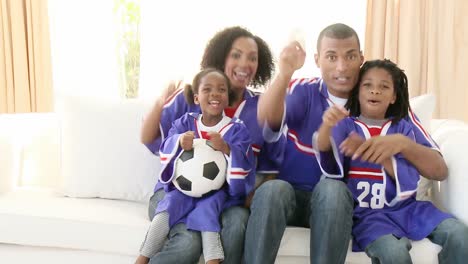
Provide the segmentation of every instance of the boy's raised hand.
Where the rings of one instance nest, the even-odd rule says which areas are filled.
[[[180,145],[182,149],[187,151],[193,149],[194,132],[192,131],[188,131],[181,135],[179,142],[180,140]]]
[[[208,132],[207,134],[212,145],[213,149],[218,150],[224,153],[225,154],[229,154],[230,150],[229,146],[228,145],[224,140],[220,134],[216,132]]]
[[[322,117],[323,123],[323,125],[329,127],[333,127],[340,121],[346,117],[349,116],[349,111],[344,108],[344,107],[337,105],[332,105],[332,106],[328,108],[325,112]]]

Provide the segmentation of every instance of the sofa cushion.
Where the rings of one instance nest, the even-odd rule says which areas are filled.
[[[428,131],[429,131],[430,127],[430,122],[432,118],[434,110],[435,110],[436,98],[434,94],[422,94],[424,95],[417,96],[410,99],[410,106],[421,122],[424,128]]]
[[[117,100],[97,98],[70,96],[65,96],[59,100],[58,112],[61,124],[62,160],[61,174],[63,178],[63,194],[72,197],[97,197],[138,201],[147,201],[152,193],[156,182],[160,163],[158,158],[148,151],[144,145],[140,143],[140,131],[143,115],[146,111],[144,102],[137,100]]]
[[[0,243],[7,243],[25,245],[79,249],[130,255],[136,256],[149,224],[147,213],[147,205],[143,203],[102,199],[90,199],[63,197],[50,191],[38,190],[28,190],[24,189],[0,195]]]
[[[136,257],[140,246],[150,222],[147,217],[147,205],[143,203],[95,198],[73,198],[60,196],[51,191],[30,189],[22,189],[0,195],[0,243],[72,249],[87,250],[95,252],[105,252]],[[288,227],[283,236],[278,254],[277,263],[308,263],[310,230],[306,228]],[[440,250],[439,246],[431,243],[428,239],[411,243],[413,247],[410,253],[415,263],[437,263],[437,255]],[[352,252],[349,246],[346,263],[370,263],[370,259],[363,253]]]
[[[430,124],[435,106],[436,99],[434,94],[424,94],[410,99],[410,104],[412,109],[420,121],[424,129],[429,132],[430,130]],[[429,195],[429,191],[432,186],[432,181],[425,178],[421,177],[418,187],[417,194],[417,200],[430,200]]]

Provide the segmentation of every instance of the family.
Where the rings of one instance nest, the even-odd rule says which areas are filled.
[[[170,83],[146,117],[142,126],[141,140],[162,162],[161,175],[149,203],[149,216],[152,221],[142,244],[136,263],[197,263],[202,252],[206,263],[274,263],[286,226],[310,227],[310,263],[344,263],[350,240],[354,251],[365,251],[373,263],[412,263],[409,252],[412,240],[427,238],[443,247],[438,256],[440,263],[463,263],[468,257],[468,227],[451,215],[438,210],[431,202],[415,200],[420,175],[431,180],[444,180],[449,172],[436,144],[425,131],[410,108],[407,76],[397,65],[388,60],[364,61],[358,36],[351,27],[340,23],[327,26],[319,33],[314,61],[321,72],[321,78],[292,79],[294,72],[303,66],[307,55],[299,42],[293,40],[280,52],[276,76],[272,78],[274,67],[273,56],[266,42],[243,27],[229,27],[215,34],[207,44],[201,63],[201,70],[190,84]],[[228,167],[225,186],[200,198],[188,197],[170,183],[174,173],[174,159],[184,150],[191,150],[196,137],[211,140],[212,147],[225,155]],[[264,93],[254,92],[246,87],[266,86]]]

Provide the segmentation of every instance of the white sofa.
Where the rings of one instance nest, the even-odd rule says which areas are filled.
[[[147,203],[155,183],[158,169],[158,160],[139,143],[139,133],[142,117],[150,105],[138,100],[118,101],[85,98],[65,97],[55,114],[30,114],[0,115],[0,254],[2,263],[132,263],[136,257],[141,242],[148,226]],[[449,167],[449,179],[433,185],[429,197],[439,206],[452,213],[468,224],[468,211],[465,205],[468,201],[468,179],[465,175],[468,170],[468,125],[454,120],[430,120],[432,136],[440,147]],[[308,263],[309,239],[309,229],[289,227],[284,235],[276,263]],[[415,263],[437,263],[437,254],[440,248],[426,240],[414,242],[411,252]],[[349,250],[345,263],[371,263],[365,253],[354,253]],[[423,106],[421,116],[430,116],[432,112],[427,114]]]

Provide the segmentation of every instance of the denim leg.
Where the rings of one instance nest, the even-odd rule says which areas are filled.
[[[367,255],[371,258],[373,264],[408,264],[412,263],[411,257],[409,253],[411,248],[411,244],[409,240],[405,237],[399,239],[391,234],[380,237],[371,243],[366,247],[365,251]]]
[[[439,252],[438,257],[439,263],[444,264],[458,264],[465,263],[468,259],[468,227],[458,220],[453,218],[442,221],[436,228],[428,237],[432,242],[441,246],[442,250]]]
[[[281,180],[270,180],[261,185],[255,192],[251,206],[251,213],[248,222],[246,234],[245,249],[244,259],[246,264],[263,263],[274,263],[279,249],[280,243],[288,221],[292,216],[296,206],[294,188],[288,183]]]
[[[168,239],[160,252],[150,259],[150,264],[164,263],[165,264],[191,264],[198,263],[200,256],[202,252],[202,242],[200,232],[196,232],[187,230],[185,224],[176,224],[170,231]]]
[[[242,258],[244,247],[245,235],[247,223],[249,216],[249,210],[243,207],[238,206],[234,206],[226,209],[222,212],[221,217],[221,222],[222,226],[221,233],[221,240],[223,245],[224,253],[224,259],[223,263],[228,264],[239,264],[242,262]]]
[[[324,178],[316,185],[312,193],[310,202],[311,214],[309,219],[311,231],[310,246],[310,263],[344,263],[346,258],[349,242],[351,238],[353,209],[354,203],[352,195],[347,186],[343,182],[331,179]]]
[[[149,219],[151,220],[154,218],[156,209],[158,205],[159,202],[163,199],[165,195],[165,191],[162,189],[160,189],[152,195],[149,202],[148,213]]]
[[[187,264],[197,263],[200,257],[202,251],[201,240],[201,236],[199,232],[187,230],[186,225],[181,223],[174,226],[169,233],[169,239],[165,243],[161,251],[149,260],[151,264],[162,263],[169,264],[174,263],[174,264],[178,263]],[[155,215],[155,211],[159,202],[164,198],[165,194],[164,190],[162,189],[156,192],[151,198],[149,203],[148,214],[151,221]]]

